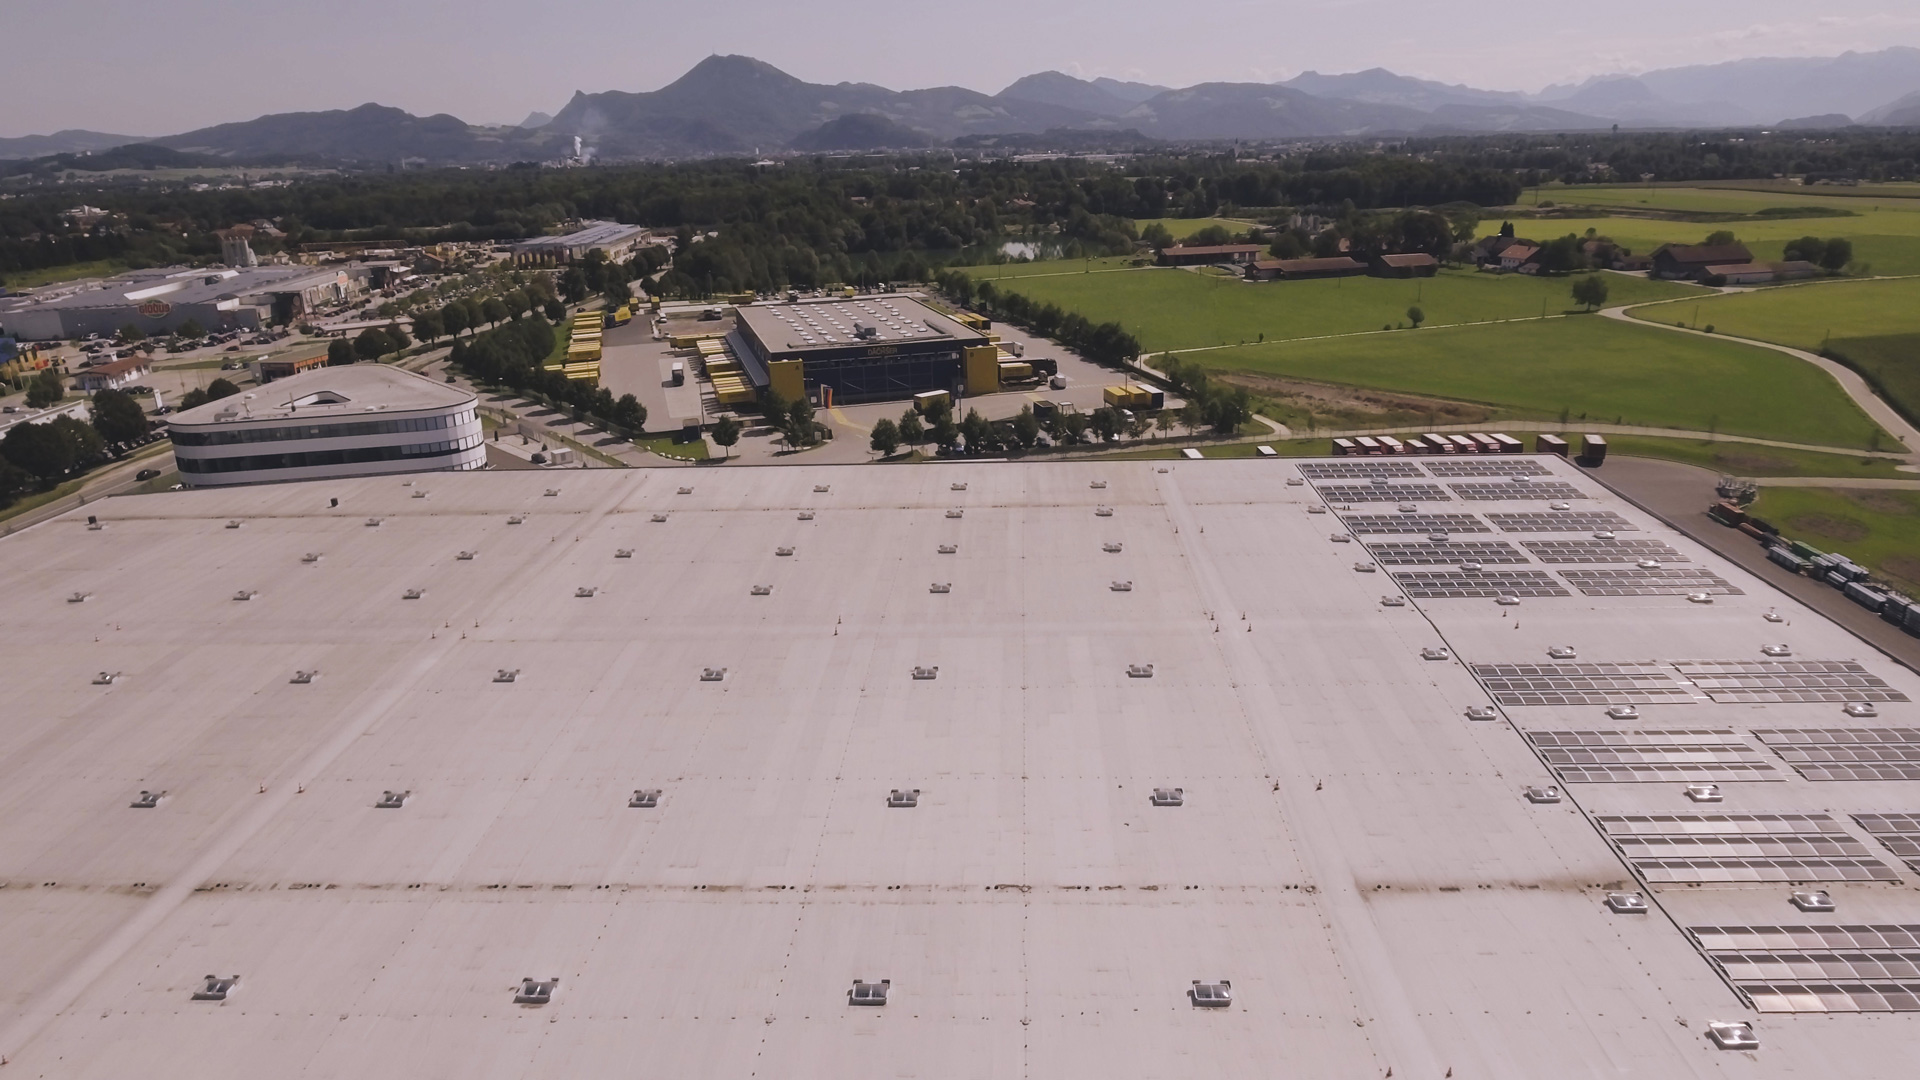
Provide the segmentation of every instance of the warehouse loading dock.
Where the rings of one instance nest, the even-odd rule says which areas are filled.
[[[1000,390],[1000,351],[988,335],[902,294],[883,295],[802,303],[744,305],[738,308],[739,329],[730,339],[738,342],[745,371],[752,375],[756,366],[767,372],[769,385],[776,363],[798,361],[801,395],[837,405],[908,399],[928,389],[981,394]]]

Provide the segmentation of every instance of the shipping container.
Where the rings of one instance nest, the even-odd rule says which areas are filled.
[[[1774,539],[1771,535],[1758,528],[1751,520],[1742,522],[1736,527],[1742,532],[1764,544]]]
[[[1888,601],[1884,593],[1856,581],[1848,584],[1843,591],[1847,598],[1872,612],[1879,613]]]
[[[1485,433],[1469,433],[1469,438],[1476,443],[1481,453],[1501,453],[1501,444],[1490,435]]]
[[[1435,453],[1450,454],[1456,452],[1456,448],[1448,436],[1434,433],[1430,433],[1424,436],[1431,451]]]
[[[1837,589],[1843,589],[1851,582],[1844,574],[1836,570],[1829,570],[1824,575],[1824,579],[1828,584]]]
[[[1603,436],[1596,434],[1584,434],[1582,438],[1582,446],[1578,463],[1590,467],[1596,467],[1602,465],[1607,455],[1607,442]]]
[[[1908,609],[1903,628],[1920,635],[1920,604],[1915,604]]]
[[[1032,365],[1019,361],[1002,361],[998,363],[999,371],[999,376],[1002,381],[1021,381],[1033,378]]]
[[[1410,452],[1405,443],[1395,437],[1383,436],[1378,440],[1389,454],[1406,454]]]
[[[940,390],[931,390],[915,394],[913,398],[915,410],[923,413],[934,406],[951,404],[951,396],[948,391]]]
[[[1789,543],[1790,550],[1796,555],[1809,560],[1820,557],[1823,552],[1802,541],[1795,540]]]
[[[1736,526],[1741,523],[1743,516],[1737,508],[1723,502],[1717,502],[1708,508],[1707,515],[1718,523],[1730,527]]]
[[[1911,603],[1904,599],[1889,597],[1882,608],[1880,613],[1883,620],[1896,626],[1903,626],[1908,617],[1908,613]]]
[[[1352,456],[1359,454],[1359,448],[1352,440],[1344,438],[1332,439],[1332,456]]]
[[[1377,440],[1371,437],[1362,436],[1355,439],[1362,453],[1370,456],[1383,454],[1386,450]]]
[[[1465,435],[1455,434],[1446,436],[1459,453],[1478,453],[1480,449],[1479,443]]]
[[[1774,547],[1768,553],[1769,560],[1782,567],[1796,574],[1800,574],[1806,572],[1808,568],[1808,561],[1781,547]]]
[[[1524,453],[1524,444],[1519,440],[1509,435],[1501,433],[1494,433],[1492,437],[1497,442],[1501,453],[1515,454]]]
[[[1564,458],[1570,454],[1567,441],[1557,435],[1545,434],[1536,435],[1535,446],[1536,453],[1552,453]]]

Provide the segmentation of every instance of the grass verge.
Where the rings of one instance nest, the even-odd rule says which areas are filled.
[[[1842,553],[1909,593],[1920,593],[1920,491],[1770,487],[1764,489],[1751,511],[1781,529],[1784,534],[1825,550]]]

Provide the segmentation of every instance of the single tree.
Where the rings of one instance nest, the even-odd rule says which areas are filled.
[[[490,327],[508,319],[509,312],[505,304],[497,297],[488,297],[481,305],[481,309],[484,320]]]
[[[445,334],[442,318],[438,310],[428,310],[415,315],[413,319],[413,331],[420,340],[429,344]]]
[[[57,371],[51,368],[47,368],[38,373],[31,381],[27,388],[25,403],[31,408],[45,408],[63,400],[66,395],[66,387],[63,379]]]
[[[195,319],[189,318],[176,331],[177,335],[183,339],[190,340],[196,340],[206,336],[206,332],[200,323]]]
[[[1853,246],[1851,240],[1844,238],[1834,238],[1828,240],[1818,262],[1825,269],[1836,272],[1844,269],[1853,260]]]
[[[920,414],[910,408],[903,415],[897,426],[897,431],[902,444],[911,449],[918,446],[926,441],[926,432]]]
[[[144,410],[131,395],[112,389],[102,389],[93,395],[90,402],[93,426],[107,443],[129,443],[145,436],[150,429]]]
[[[884,458],[891,456],[900,446],[900,437],[897,425],[890,419],[883,417],[876,422],[870,434],[870,448]]]
[[[634,394],[624,394],[614,404],[611,411],[614,422],[636,434],[643,432],[649,412]]]
[[[589,285],[586,275],[579,266],[569,268],[562,276],[559,285],[559,295],[569,303],[576,304],[584,301],[589,291]]]
[[[1014,438],[1023,449],[1030,449],[1036,444],[1040,431],[1040,425],[1033,413],[1031,406],[1023,406],[1019,414],[1014,417],[1012,423],[1012,430]]]
[[[385,329],[393,351],[402,351],[411,346],[413,341],[404,328],[397,323],[387,325]]]
[[[1425,315],[1423,309],[1418,306],[1410,306],[1407,310],[1407,317],[1413,328],[1418,329],[1425,319]]]
[[[223,399],[240,393],[240,389],[236,384],[225,378],[215,378],[208,385],[206,389],[207,399],[210,401]]]
[[[1737,242],[1735,235],[1732,231],[1724,230],[1719,230],[1710,233],[1704,240],[1704,246],[1714,246],[1731,245]]]
[[[1199,399],[1191,399],[1179,410],[1179,423],[1186,431],[1189,436],[1193,435],[1197,430],[1206,424],[1206,407]]]
[[[117,340],[124,345],[143,340],[147,335],[135,325],[130,323],[120,328],[116,335]]]
[[[328,346],[327,358],[329,366],[343,366],[352,364],[356,361],[357,357],[353,343],[343,338],[331,340]]]
[[[959,426],[968,451],[973,452],[983,451],[993,444],[994,439],[991,424],[974,409],[969,409]]]
[[[932,441],[938,446],[950,448],[956,443],[960,436],[958,425],[952,420],[951,411],[942,413],[930,424],[928,433]]]
[[[711,437],[716,444],[721,446],[729,459],[731,447],[739,442],[742,432],[741,424],[730,414],[723,414],[713,426],[710,433]]]
[[[1157,433],[1162,434],[1171,432],[1176,424],[1176,415],[1173,410],[1163,409],[1155,416],[1153,423]]]
[[[1571,294],[1574,301],[1583,305],[1589,312],[1606,304],[1609,294],[1608,284],[1601,274],[1590,274],[1577,279],[1572,283]]]
[[[818,441],[814,407],[807,398],[798,398],[788,406],[787,431],[789,443],[798,446],[812,446]]]
[[[1127,434],[1136,441],[1146,436],[1153,426],[1153,420],[1144,414],[1137,414],[1127,425]]]
[[[1122,421],[1117,411],[1110,406],[1106,406],[1094,411],[1090,419],[1091,430],[1104,442],[1113,442],[1118,439],[1122,426]]]
[[[470,328],[470,324],[464,306],[458,303],[451,303],[442,308],[440,315],[440,321],[443,328],[448,335],[457,338],[461,332]]]
[[[384,330],[376,327],[363,330],[355,339],[354,348],[357,356],[364,360],[376,360],[381,356],[392,350],[392,340]]]

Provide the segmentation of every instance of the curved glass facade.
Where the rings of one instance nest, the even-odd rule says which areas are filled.
[[[469,409],[461,412],[434,416],[319,424],[276,423],[272,426],[225,430],[175,430],[170,434],[175,446],[217,446],[427,432],[461,427],[476,420],[476,410]]]
[[[177,465],[182,473],[218,473],[306,468],[405,460],[415,461],[425,467],[434,467],[430,459],[453,457],[481,445],[482,437],[476,433],[459,439],[430,443],[377,446],[255,455],[206,458],[176,456]]]

